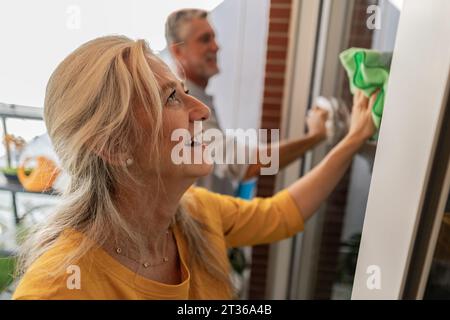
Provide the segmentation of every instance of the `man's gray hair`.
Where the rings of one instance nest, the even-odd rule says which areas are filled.
[[[170,14],[167,19],[165,26],[165,34],[166,40],[168,45],[181,42],[183,41],[181,34],[181,30],[190,22],[195,19],[206,19],[208,16],[208,11],[200,9],[181,9]]]

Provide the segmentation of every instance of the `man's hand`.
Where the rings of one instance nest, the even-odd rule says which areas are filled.
[[[287,141],[283,141],[278,144],[272,144],[267,147],[270,148],[271,155],[274,151],[279,153],[279,169],[282,169],[305,154],[309,150],[313,148],[324,140],[327,135],[325,124],[328,116],[328,111],[315,107],[310,110],[307,119],[308,135],[300,139],[296,139]],[[245,180],[259,175],[262,165],[260,163],[258,158],[258,164],[251,164],[248,168],[243,180]],[[255,152],[259,155],[259,149]]]
[[[316,136],[322,138],[320,139],[325,139],[327,135],[327,132],[325,124],[328,118],[328,112],[324,110],[317,107],[313,107],[308,114],[306,121],[309,136]]]

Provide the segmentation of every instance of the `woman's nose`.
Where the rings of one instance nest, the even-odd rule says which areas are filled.
[[[194,98],[193,97],[192,106],[189,116],[190,116],[190,120],[191,122],[198,121],[204,121],[210,118],[210,111],[209,107],[204,104],[200,101]]]

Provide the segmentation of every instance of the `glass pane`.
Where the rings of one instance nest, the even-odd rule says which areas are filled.
[[[46,133],[44,122],[39,120],[29,120],[13,118],[7,118],[5,122],[7,136],[4,135],[3,126],[1,137],[3,142],[7,142],[9,161],[7,159],[6,144],[2,143],[2,148],[0,151],[0,167],[3,170],[0,176],[0,223],[0,299],[10,299],[15,284],[12,280],[11,275],[11,261],[13,261],[12,255],[14,251],[20,243],[21,237],[25,234],[27,229],[45,218],[58,201],[58,197],[55,197],[31,193],[16,193],[12,192],[20,188],[19,181],[15,169],[21,164],[25,157],[30,156],[34,153],[46,152],[44,146],[36,142],[43,139],[36,139]],[[16,221],[16,216],[22,218],[19,224]],[[5,169],[9,163],[9,168]]]
[[[361,237],[377,145],[376,137],[366,144],[354,159],[350,170],[328,200],[323,229],[320,257],[317,270],[317,278],[313,299],[350,299],[352,290]],[[350,21],[350,32],[347,48],[355,47],[375,50],[381,53],[391,55],[394,49],[400,15],[400,7],[389,1],[378,1],[375,9],[370,9],[375,2],[364,0],[355,0],[353,12],[349,17]],[[350,92],[348,78],[346,74],[343,81],[336,84],[340,89],[338,98],[345,102],[347,106],[352,106],[352,96]],[[380,22],[379,27],[369,28],[370,10],[378,10]],[[340,62],[338,68],[342,68]]]
[[[334,128],[332,142],[328,144],[328,150],[344,136],[345,118],[340,116],[345,110],[350,111],[353,101],[352,88],[358,88],[368,95],[387,84],[385,72],[390,70],[390,64],[395,45],[401,10],[401,1],[394,2],[386,0],[357,0],[350,2],[328,1],[330,7],[324,6],[324,12],[328,7],[332,17],[327,26],[322,24],[320,28],[328,28],[326,44],[322,44],[323,38],[319,39],[319,54],[316,58],[319,63],[324,60],[323,66],[319,66],[316,70],[322,77],[320,85],[313,86],[311,94],[311,105],[322,107],[331,113],[330,127]],[[351,167],[329,197],[324,207],[306,228],[299,246],[301,267],[293,272],[294,280],[296,271],[300,274],[297,289],[298,298],[311,299],[350,299],[351,295],[359,250],[377,144],[376,134],[360,151],[354,158]],[[382,110],[373,112],[374,118],[380,118]],[[342,37],[343,42],[336,45],[336,37]],[[320,47],[325,47],[323,54],[325,58],[321,56]],[[347,7],[339,7],[338,3],[346,3]],[[371,69],[367,74],[359,71]],[[335,74],[329,70],[338,70]],[[301,261],[313,261],[308,264]],[[346,15],[338,13],[346,11]]]
[[[26,148],[26,144],[30,142],[34,138],[41,135],[46,133],[44,122],[39,120],[18,119],[14,118],[7,118],[6,121],[7,133],[9,136],[10,161],[10,167],[18,167],[23,148]],[[3,148],[0,152],[0,167],[3,167],[7,164],[5,151],[3,143]],[[4,138],[2,134],[2,140],[4,143]]]

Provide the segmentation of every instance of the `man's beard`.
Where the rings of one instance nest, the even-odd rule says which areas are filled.
[[[201,77],[202,78],[208,80],[212,77],[219,73],[219,69],[217,65],[215,67],[211,67],[206,65],[203,65],[197,69],[198,73]]]

